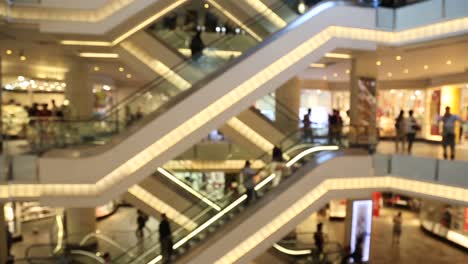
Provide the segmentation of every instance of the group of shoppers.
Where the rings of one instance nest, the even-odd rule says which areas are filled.
[[[328,144],[333,144],[342,145],[342,134],[344,123],[342,118],[338,109],[333,109],[331,114],[328,115]],[[313,137],[312,124],[315,123],[311,121],[311,115],[312,111],[311,108],[308,108],[307,113],[303,116],[302,120],[303,128],[303,138],[304,142],[313,142]]]
[[[421,131],[421,127],[418,123],[413,115],[413,110],[408,111],[408,117],[405,117],[405,113],[403,109],[395,120],[395,146],[397,154],[400,150],[403,154],[406,150],[408,154],[411,154],[414,141],[417,133]],[[445,113],[437,119],[438,123],[442,123],[442,137],[443,155],[444,159],[449,158],[453,160],[455,157],[455,126],[456,122],[464,123],[464,122],[460,116],[452,114],[450,107],[445,107]],[[448,155],[448,147],[450,150],[450,155]],[[404,147],[407,143],[407,149]]]

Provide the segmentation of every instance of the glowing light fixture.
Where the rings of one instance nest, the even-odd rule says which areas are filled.
[[[451,65],[452,63],[452,61],[451,60],[447,60],[446,63],[447,65]]]
[[[98,71],[100,70],[100,67],[96,66],[94,66],[93,70],[97,72]]]
[[[125,69],[123,67],[119,67],[118,71],[119,69],[119,72],[124,72]]]
[[[390,72],[388,72],[387,75],[388,77],[392,77],[394,75]]]
[[[325,57],[329,58],[346,59],[350,59],[353,57],[349,54],[341,53],[327,53],[326,52]]]
[[[409,69],[404,69],[404,73],[407,74],[409,73]]]
[[[379,66],[383,65],[382,64],[382,62],[380,61],[376,61],[376,65]]]
[[[85,52],[81,52],[80,54],[79,52],[79,57],[90,58],[119,58],[119,55],[115,53],[101,53]]]
[[[132,74],[126,74],[126,78],[130,79],[131,77],[132,79]]]
[[[348,68],[345,72],[346,74],[350,74],[350,70]]]
[[[300,14],[304,14],[307,8],[307,7],[304,2],[303,0],[299,1],[297,8],[298,13]]]
[[[8,49],[4,52],[8,55],[11,55],[13,53],[12,50]]]
[[[208,3],[205,3],[204,6],[205,9],[208,9],[210,7]]]
[[[429,68],[429,66],[427,65],[425,65],[423,66],[424,70],[430,69]]]
[[[335,78],[338,77],[338,73],[334,73],[333,75]]]
[[[398,61],[401,61],[402,59],[402,57],[398,55],[399,56],[397,56],[394,58]]]
[[[325,68],[326,66],[325,64],[319,63],[313,63],[309,65],[309,67],[316,68]]]

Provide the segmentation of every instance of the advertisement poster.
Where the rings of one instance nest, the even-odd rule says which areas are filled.
[[[358,82],[359,90],[358,100],[357,127],[357,144],[367,144],[375,142],[377,134],[376,127],[377,104],[376,89],[376,82],[374,78],[367,78],[361,77]]]
[[[362,254],[362,261],[366,262],[369,260],[370,254],[371,234],[372,224],[373,204],[372,200],[362,200],[358,201],[354,201],[352,204],[352,212],[351,235],[350,242],[351,254],[357,250],[361,250]]]
[[[440,135],[439,124],[437,120],[438,116],[440,115],[441,99],[441,90],[437,90],[432,92],[431,96],[430,107],[429,112],[430,110],[431,124],[431,135]]]
[[[373,216],[374,216],[378,217],[380,214],[381,203],[382,195],[380,192],[375,192],[372,194],[373,204]]]
[[[464,210],[464,230],[467,231],[468,231],[468,207],[465,207]]]

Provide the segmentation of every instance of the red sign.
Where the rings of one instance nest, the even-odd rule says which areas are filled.
[[[382,197],[382,194],[378,192],[374,192],[372,195],[373,203],[373,216],[374,216],[378,217],[380,213],[380,201]]]
[[[467,231],[468,231],[468,207],[465,207],[464,214],[464,230]]]

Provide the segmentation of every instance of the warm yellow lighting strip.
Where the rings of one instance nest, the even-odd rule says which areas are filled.
[[[267,6],[262,2],[259,0],[244,0],[247,4],[253,8],[257,13],[262,14],[274,25],[278,28],[282,28],[286,26],[288,24],[283,19],[276,14]]]
[[[282,213],[270,222],[265,225],[256,232],[219,259],[214,263],[221,264],[234,263],[247,253],[269,237],[299,214],[310,206],[329,191],[339,191],[365,189],[384,189],[389,188],[402,191],[408,191],[416,193],[466,202],[468,202],[468,189],[446,186],[387,176],[387,177],[342,178],[332,179],[327,179],[321,183]]]
[[[222,13],[232,21],[245,31],[259,42],[263,40],[259,35],[258,35],[242,22],[216,2],[217,1],[211,0],[207,0],[207,2],[208,2]]]
[[[259,148],[263,151],[269,153],[274,147],[274,145],[259,134],[244,123],[239,120],[239,119],[235,117],[230,119],[226,124],[233,128],[237,131],[243,136],[248,139]]]
[[[126,41],[121,44],[122,48],[123,48],[127,51],[133,55],[143,63],[152,69],[154,72],[163,77],[168,81],[181,90],[185,90],[191,87],[191,84],[176,73],[160,61],[155,59],[145,51],[132,42],[130,41]]]
[[[195,170],[199,171],[226,170],[241,170],[245,164],[245,160],[225,160],[221,161],[213,160],[215,161],[197,160],[171,160],[164,165],[164,168],[171,170]],[[264,167],[265,163],[261,160],[251,160],[251,167],[254,169],[260,169]]]
[[[125,8],[137,0],[110,0],[102,7],[92,10],[80,10],[76,9],[54,8],[21,7],[7,7],[5,3],[0,3],[0,16],[15,19],[54,21],[84,22],[91,23],[99,22],[107,18],[113,14]]]
[[[189,230],[194,230],[198,225],[190,219],[185,216],[186,215],[181,214],[175,209],[162,201],[138,185],[135,185],[128,189],[129,193],[146,204],[154,208],[156,211],[164,213],[168,216],[168,218],[172,220],[179,225]]]
[[[62,216],[63,214],[63,210],[58,210],[61,212],[56,214],[56,220],[58,232],[57,233],[57,244],[53,252],[57,254],[58,253],[59,253],[63,246],[64,236],[64,225]]]
[[[309,65],[310,67],[315,68],[325,68],[326,66],[325,64],[319,63],[313,63]]]
[[[93,58],[119,58],[119,55],[115,53],[100,53],[86,52],[82,52],[78,54],[80,56],[78,57]]]
[[[203,55],[207,56],[208,57],[216,57],[224,59],[228,59],[235,58],[243,54],[241,53],[243,52],[237,51],[220,50],[210,49],[209,48],[203,50]],[[177,50],[183,55],[187,57],[191,57],[191,50],[189,49],[182,48]]]
[[[178,0],[176,1],[175,1],[171,4],[158,12],[154,15],[145,20],[136,26],[120,36],[113,41],[112,40],[112,45],[116,45],[135,33],[149,25],[161,17],[188,1],[189,0]]]
[[[339,53],[327,53],[326,52],[325,57],[330,58],[346,59],[350,59],[353,57],[349,54]]]
[[[60,44],[64,45],[68,45],[85,46],[96,46],[111,47],[112,45],[112,43],[111,42],[101,41],[90,41],[72,40],[62,40],[61,39]]]
[[[174,129],[139,153],[122,164],[95,184],[56,184],[28,185],[14,184],[8,185],[6,189],[1,188],[0,195],[7,198],[23,196],[17,194],[25,193],[28,197],[49,196],[97,196],[141,168],[155,157],[160,155],[172,147],[183,138],[189,135],[230,107],[253,92],[279,74],[315,51],[328,41],[334,38],[367,41],[372,41],[384,44],[396,45],[440,37],[457,32],[464,32],[468,30],[468,17],[466,17],[397,32],[377,31],[379,30],[331,26],[318,33],[262,70],[233,89],[179,126]]]
[[[292,250],[284,247],[278,244],[274,244],[273,247],[279,251],[285,254],[290,255],[296,256],[307,255],[312,253],[312,250],[308,249],[300,250]]]
[[[298,161],[304,157],[313,153],[321,151],[335,151],[339,149],[339,147],[337,146],[315,146],[317,147],[312,147],[303,151],[287,162],[285,166],[290,167]]]
[[[159,172],[166,177],[179,186],[199,199],[217,211],[221,211],[221,207],[210,200],[198,192],[194,190],[194,189],[183,182],[166,170],[162,168],[158,168],[158,172]]]
[[[149,25],[161,17],[188,1],[189,0],[178,0],[157,13],[118,37],[111,42],[95,41],[66,40],[59,42],[64,45],[72,45],[95,46],[113,46],[118,44],[126,39],[135,33]],[[213,6],[216,8],[227,17],[231,19],[235,23],[258,41],[262,41],[262,38],[260,37],[254,32],[240,21],[233,15],[213,0],[206,0]]]

